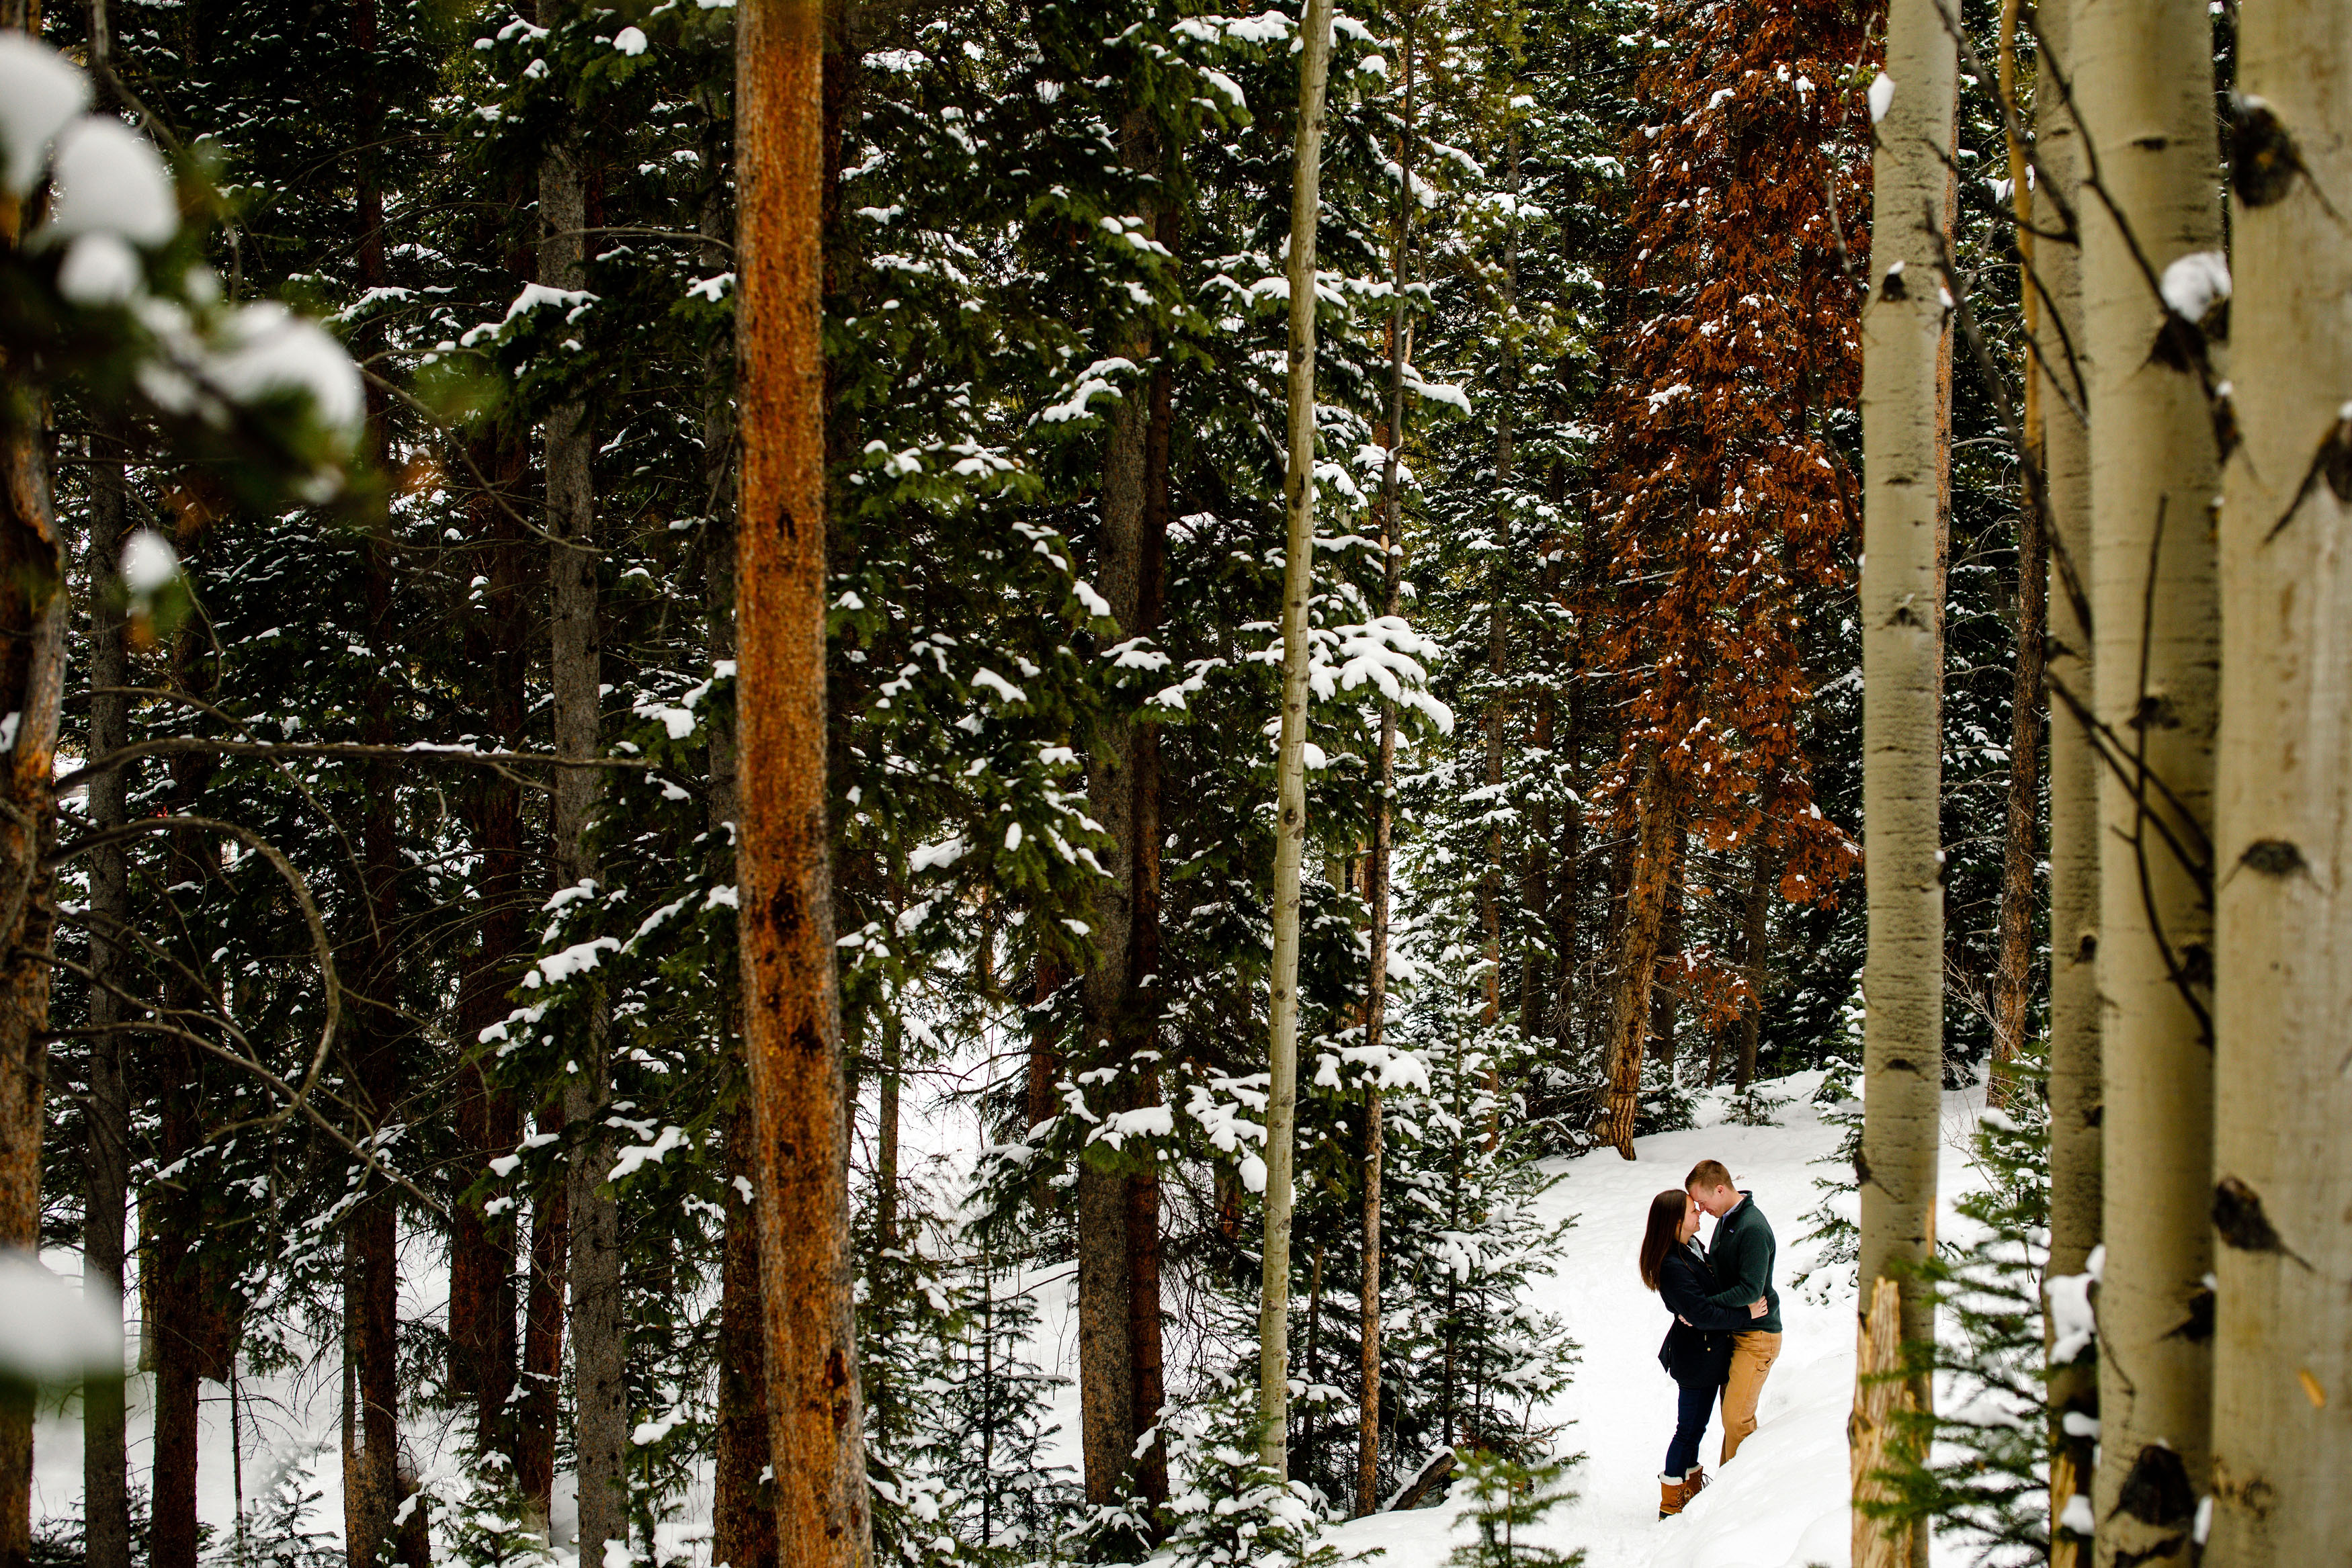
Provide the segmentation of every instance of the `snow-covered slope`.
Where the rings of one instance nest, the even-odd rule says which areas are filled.
[[[1557,1509],[1530,1539],[1563,1551],[1583,1547],[1588,1568],[1840,1568],[1849,1562],[1848,1469],[1844,1428],[1853,1396],[1854,1291],[1846,1278],[1800,1293],[1790,1281],[1811,1263],[1802,1217],[1821,1201],[1813,1181],[1832,1173],[1809,1162],[1835,1150],[1840,1134],[1810,1102],[1817,1072],[1761,1086],[1790,1102],[1775,1113],[1780,1125],[1751,1128],[1721,1123],[1720,1097],[1702,1098],[1699,1128],[1638,1140],[1633,1163],[1608,1150],[1556,1165],[1563,1178],[1544,1199],[1555,1214],[1576,1214],[1554,1276],[1538,1290],[1540,1303],[1561,1315],[1583,1350],[1576,1381],[1547,1414],[1565,1426],[1555,1449],[1586,1456],[1571,1475],[1578,1499]],[[1635,1260],[1648,1203],[1706,1156],[1724,1161],[1779,1235],[1784,1343],[1759,1404],[1759,1429],[1719,1474],[1720,1412],[1702,1448],[1702,1461],[1716,1482],[1678,1519],[1657,1520],[1657,1478],[1674,1424],[1674,1386],[1655,1359],[1668,1315],[1638,1279]],[[1472,1532],[1448,1505],[1348,1522],[1329,1533],[1344,1552],[1382,1548],[1381,1568],[1433,1568]],[[1941,1232],[1950,1234],[1950,1202],[1975,1182],[1964,1151],[1981,1093],[1970,1091],[1946,1096]]]
[[[1571,1476],[1578,1499],[1557,1509],[1532,1538],[1561,1550],[1584,1548],[1588,1568],[1845,1568],[1850,1553],[1844,1426],[1852,1397],[1853,1291],[1841,1270],[1829,1271],[1801,1293],[1790,1282],[1812,1262],[1803,1235],[1828,1168],[1811,1162],[1835,1150],[1841,1132],[1810,1102],[1821,1075],[1810,1073],[1760,1086],[1783,1103],[1771,1127],[1724,1124],[1721,1092],[1698,1097],[1698,1129],[1640,1139],[1633,1163],[1606,1151],[1554,1165],[1562,1178],[1542,1200],[1553,1217],[1577,1216],[1538,1302],[1561,1317],[1582,1349],[1576,1380],[1543,1417],[1560,1427],[1556,1451],[1585,1456]],[[1701,1458],[1716,1482],[1678,1520],[1656,1520],[1657,1475],[1673,1427],[1674,1388],[1655,1359],[1667,1314],[1637,1277],[1634,1259],[1647,1207],[1654,1193],[1678,1186],[1693,1163],[1710,1156],[1727,1163],[1780,1236],[1785,1343],[1761,1398],[1759,1430],[1718,1475],[1719,1420],[1710,1427]],[[241,1419],[248,1508],[292,1468],[319,1496],[310,1517],[330,1536],[341,1534],[334,1389],[315,1378],[248,1380]],[[1436,1568],[1470,1532],[1452,1501],[1333,1526],[1329,1538],[1347,1553],[1381,1548],[1381,1568]],[[79,1508],[79,1430],[71,1409],[47,1411],[37,1437],[36,1514],[69,1514]],[[1951,1201],[1977,1183],[1964,1153],[1981,1095],[1971,1090],[1946,1096],[1939,1234],[1958,1238]],[[215,1399],[203,1412],[202,1516],[225,1531],[234,1516],[226,1400]],[[1040,1309],[1038,1359],[1075,1375],[1075,1316],[1066,1266],[1032,1281]],[[444,1283],[434,1260],[417,1258],[404,1284],[436,1298],[403,1301],[406,1315],[436,1313]],[[450,1424],[429,1417],[411,1424],[409,1437],[427,1469],[449,1455]],[[666,1532],[684,1542],[706,1532],[709,1498],[701,1488]],[[142,1379],[131,1381],[133,1465],[144,1464],[148,1421]],[[1076,1390],[1060,1390],[1061,1458],[1076,1464]],[[925,1129],[942,1155],[977,1134],[948,1118]],[[569,1476],[560,1479],[559,1524],[570,1515]],[[49,1260],[68,1277],[79,1270],[70,1254]],[[1952,1549],[1937,1554],[1956,1568],[1967,1555]]]

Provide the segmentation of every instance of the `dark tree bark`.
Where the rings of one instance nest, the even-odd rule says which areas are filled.
[[[1739,1021],[1739,1040],[1735,1087],[1744,1093],[1754,1081],[1760,1042],[1760,1028],[1769,975],[1769,915],[1771,896],[1776,886],[1777,862],[1760,835],[1753,846],[1750,882],[1743,915],[1742,959],[1753,999]]]
[[[2029,496],[2020,504],[2016,652],[2003,858],[2003,882],[1999,925],[1999,951],[1994,1003],[1994,1042],[1986,1102],[1996,1108],[2005,1103],[2011,1086],[2009,1069],[2024,1044],[2031,998],[2032,953],[2032,929],[2036,900],[2035,873],[2040,844],[2041,752],[2044,733],[2043,677],[2048,560],[2039,510]]]
[[[611,1100],[607,1003],[599,988],[568,1051],[578,1070],[563,1087],[575,1433],[580,1508],[579,1548],[584,1563],[602,1563],[605,1542],[629,1540],[625,1490],[626,1393],[618,1206],[605,1177],[614,1160],[607,1108]],[[565,758],[586,758],[601,755],[601,653],[598,612],[599,543],[592,460],[595,439],[584,403],[574,400],[557,406],[546,423],[547,531],[551,538],[551,667],[555,750]],[[586,177],[579,142],[551,149],[539,172],[542,225],[538,264],[542,284],[565,290],[585,287],[583,232],[588,224]],[[597,811],[602,779],[593,768],[557,769],[552,785],[552,861],[559,889],[594,881],[599,868],[588,836]]]
[[[346,1543],[351,1568],[372,1568],[385,1552],[398,1500],[397,1196],[389,1184],[372,1171],[363,1178],[367,1193],[346,1221],[344,1354],[347,1366],[342,1450]],[[372,764],[359,834],[362,883],[356,928],[352,936],[353,1004],[343,1016],[353,1075],[354,1143],[373,1152],[396,1126],[400,1038],[396,887],[402,866],[396,777],[389,768]],[[363,290],[383,287],[387,280],[383,199],[374,163],[383,115],[378,76],[363,68],[357,86],[357,277]],[[401,629],[394,620],[390,516],[380,502],[371,517],[364,544],[366,628],[382,672],[396,668]],[[371,745],[392,745],[399,695],[387,674],[372,679],[362,737]],[[381,390],[368,388],[363,456],[382,467],[390,456],[386,403]],[[376,0],[355,0],[352,16],[353,48],[366,61],[378,47]],[[383,340],[380,330],[363,328],[354,347],[362,359]]]
[[[123,1034],[111,1031],[129,1020],[130,1010],[116,993],[129,983],[129,951],[123,937],[131,915],[128,867],[122,845],[104,843],[89,853],[90,946],[89,1147],[83,1235],[85,1276],[121,1296],[124,1281],[130,1110]],[[87,567],[91,591],[89,756],[96,758],[122,746],[129,737],[128,653],[123,638],[119,560],[125,533],[126,497],[120,428],[103,420],[89,437],[91,520]],[[131,1568],[124,1391],[121,1383],[99,1380],[84,1389],[83,1448],[85,1549],[89,1568]],[[117,769],[91,778],[86,808],[91,831],[100,835],[127,821],[128,769]]]
[[[567,1267],[571,1249],[567,1182],[560,1170],[534,1194],[525,1299],[521,1388],[517,1406],[515,1443],[517,1484],[530,1527],[543,1531],[548,1528],[560,1411]],[[560,1109],[552,1103],[538,1108],[535,1129],[541,1136],[561,1137],[563,1124]]]
[[[63,689],[69,612],[65,552],[50,491],[47,398],[18,366],[0,363],[0,623],[11,633],[0,642],[0,711],[17,716],[0,766],[0,1247],[38,1249],[41,1145],[56,879],[47,861],[55,840],[55,806],[51,789]],[[29,1399],[0,1395],[0,1562],[23,1562],[29,1552],[33,1412]],[[38,31],[37,5],[13,0],[0,6],[0,27]],[[14,249],[19,215],[13,201],[0,224],[0,243]]]
[[[1685,938],[1686,834],[1677,831],[1671,844],[1666,873],[1665,903],[1658,943],[1657,962],[1672,964],[1674,978],[1667,982],[1654,979],[1649,1029],[1651,1057],[1660,1065],[1662,1081],[1671,1083],[1675,1078],[1677,1017],[1685,974],[1682,959]]]

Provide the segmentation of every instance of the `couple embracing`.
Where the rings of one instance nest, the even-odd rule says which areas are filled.
[[[1660,1518],[1676,1514],[1708,1483],[1697,1452],[1719,1388],[1725,1418],[1720,1462],[1727,1463],[1757,1426],[1756,1412],[1763,1383],[1780,1348],[1780,1300],[1771,1281],[1778,1243],[1749,1193],[1734,1187],[1727,1168],[1711,1158],[1695,1166],[1682,1189],[1659,1193],[1652,1203],[1639,1260],[1643,1283],[1658,1293],[1675,1319],[1660,1351],[1660,1360],[1679,1388],[1677,1423],[1661,1476]],[[1703,1250],[1695,1240],[1702,1212],[1717,1220],[1710,1247]]]

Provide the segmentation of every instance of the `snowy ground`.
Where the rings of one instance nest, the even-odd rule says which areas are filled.
[[[1588,1568],[1843,1568],[1849,1562],[1848,1465],[1844,1429],[1852,1401],[1854,1352],[1853,1286],[1794,1291],[1790,1281],[1809,1263],[1801,1218],[1820,1201],[1813,1181],[1831,1173],[1808,1162],[1835,1148],[1839,1134],[1809,1102],[1817,1072],[1762,1086],[1790,1099],[1771,1128],[1717,1124],[1639,1140],[1633,1163],[1607,1150],[1555,1166],[1565,1177],[1546,1197],[1555,1215],[1577,1214],[1554,1277],[1538,1289],[1540,1303],[1564,1319],[1583,1350],[1575,1382],[1548,1414],[1567,1426],[1559,1447],[1586,1456],[1571,1475],[1580,1498],[1559,1508],[1530,1539],[1562,1551],[1583,1547]],[[1679,1519],[1657,1520],[1657,1479],[1674,1424],[1674,1386],[1655,1359],[1667,1315],[1638,1278],[1635,1259],[1648,1203],[1656,1192],[1677,1186],[1694,1162],[1710,1156],[1724,1161],[1779,1235],[1784,1344],[1761,1396],[1759,1430],[1719,1474],[1720,1412],[1702,1448],[1702,1461],[1717,1481]],[[1331,1532],[1343,1550],[1385,1549],[1381,1568],[1433,1568],[1471,1533],[1448,1506],[1349,1522]],[[1947,1094],[1939,1234],[1953,1235],[1952,1200],[1976,1184],[1964,1152],[1981,1092]],[[1701,1122],[1721,1116],[1719,1102],[1702,1101]]]
[[[1796,1291],[1791,1280],[1811,1261],[1801,1238],[1827,1168],[1810,1163],[1834,1149],[1840,1134],[1811,1103],[1818,1072],[1761,1086],[1786,1101],[1771,1127],[1724,1124],[1721,1094],[1700,1096],[1698,1129],[1640,1139],[1633,1163],[1607,1151],[1553,1165],[1563,1177],[1544,1200],[1554,1216],[1576,1215],[1553,1276],[1538,1286],[1538,1303],[1559,1315],[1582,1349],[1575,1382],[1543,1416],[1562,1427],[1559,1450],[1585,1456],[1571,1474],[1578,1499],[1559,1508],[1531,1538],[1563,1551],[1582,1547],[1589,1568],[1843,1568],[1850,1553],[1844,1426],[1852,1400],[1853,1295],[1848,1281]],[[1637,1278],[1634,1258],[1649,1199],[1709,1155],[1726,1163],[1777,1229],[1785,1343],[1762,1396],[1759,1431],[1680,1519],[1656,1520],[1656,1477],[1673,1426],[1674,1388],[1655,1359],[1667,1318]],[[340,1538],[339,1388],[250,1379],[239,1410],[244,1495],[249,1511],[291,1467],[320,1498],[310,1516],[326,1533]],[[1470,1531],[1448,1503],[1337,1525],[1330,1536],[1345,1553],[1381,1549],[1381,1568],[1436,1568]],[[79,1512],[79,1425],[70,1408],[47,1411],[37,1427],[36,1517]],[[203,1518],[227,1533],[237,1488],[225,1388],[205,1385],[200,1507]],[[1964,1152],[1981,1092],[1946,1095],[1939,1235],[1958,1236],[1950,1203],[1978,1183]],[[1075,1375],[1076,1324],[1066,1269],[1031,1282],[1042,1312],[1037,1360]],[[436,1263],[404,1272],[404,1314],[437,1312],[443,1286]],[[131,1381],[133,1470],[144,1466],[148,1422],[142,1379]],[[688,1499],[687,1519],[664,1531],[690,1540],[707,1531],[708,1495]],[[1070,1459],[1076,1460],[1076,1393],[1073,1385],[1055,1403]],[[411,1431],[409,1441],[429,1469],[442,1446],[442,1431]],[[1719,1419],[1701,1449],[1710,1475],[1717,1474]],[[953,1145],[966,1130],[931,1123],[930,1138]],[[1937,1562],[1958,1568],[1966,1554],[1939,1545]],[[70,1279],[79,1260],[61,1253],[49,1262]]]

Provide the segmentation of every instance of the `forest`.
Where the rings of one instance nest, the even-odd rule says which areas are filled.
[[[2334,1563],[2352,1536],[2352,10],[2336,0],[1301,0],[1234,15],[1161,0],[0,0],[0,1567],[1019,1568],[1042,1563],[1560,1568]],[[1622,1328],[1583,1282],[1607,1273],[1650,1336],[1674,1320],[1634,1286],[1628,1182],[1695,1193],[1717,1150],[1763,1162],[1790,1297],[1790,1357],[1753,1453],[1649,1521],[1650,1427],[1616,1407]],[[1830,1454],[1825,1526],[1781,1540],[1769,1467],[1811,1432]]]

